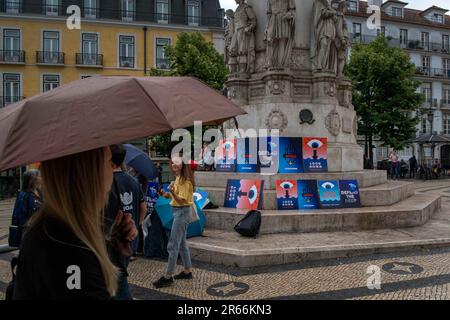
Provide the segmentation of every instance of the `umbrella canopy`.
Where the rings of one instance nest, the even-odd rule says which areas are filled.
[[[159,217],[164,228],[171,230],[173,222],[173,210],[171,204],[170,206],[171,199],[167,199],[161,196],[157,201],[155,205],[155,209]],[[192,223],[188,226],[187,235],[188,238],[198,236],[202,236],[206,222],[206,218],[201,208],[197,202],[194,202],[197,208],[197,212],[200,219]]]
[[[125,163],[129,166],[133,168],[134,170],[148,179],[155,179],[158,175],[158,170],[148,155],[136,147],[130,144],[125,144],[124,147],[126,151]]]
[[[219,124],[233,117],[245,114],[243,110],[217,91],[210,88],[198,80],[188,77],[138,77],[116,76],[97,76],[73,82],[60,87],[0,109],[0,171],[18,166],[56,158],[114,144],[167,132],[177,128],[193,127],[194,121],[201,121],[205,124]]]
[[[450,143],[450,138],[443,135],[437,134],[424,134],[426,135],[422,135],[417,138],[412,140],[412,142],[421,144],[438,143]]]

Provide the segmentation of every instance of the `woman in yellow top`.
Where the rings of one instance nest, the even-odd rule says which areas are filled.
[[[189,164],[183,164],[182,158],[174,157],[171,162],[171,169],[176,176],[175,182],[170,184],[168,193],[161,191],[161,195],[167,198],[172,198],[170,204],[173,208],[174,220],[167,249],[169,254],[168,263],[166,274],[153,284],[156,288],[160,288],[169,286],[174,283],[174,279],[192,279],[191,267],[192,267],[190,254],[187,241],[187,229],[190,223],[192,207],[194,203],[194,199],[193,195],[195,182],[193,173]],[[179,253],[184,266],[184,271],[177,275],[173,276],[176,266]]]

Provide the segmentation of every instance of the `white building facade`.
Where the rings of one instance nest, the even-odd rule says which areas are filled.
[[[391,45],[404,49],[409,55],[412,61],[417,67],[416,71],[417,79],[421,81],[420,91],[425,95],[426,99],[421,108],[420,116],[421,120],[417,128],[417,136],[435,133],[450,137],[450,18],[447,14],[448,10],[434,6],[422,11],[408,8],[408,3],[399,1],[367,0],[369,1],[347,0],[347,19],[348,29],[353,43],[368,43],[374,40],[379,34],[383,34],[388,38]],[[400,152],[400,156],[406,160],[415,154],[419,161],[429,162],[437,158],[444,164],[450,166],[450,144],[442,144],[426,145],[421,150],[417,144]],[[372,14],[368,10],[369,5],[375,5],[381,8],[381,25],[377,28],[369,28],[367,21]],[[389,151],[387,147],[382,147],[380,142],[375,142],[376,148],[374,152],[375,163],[386,158]],[[359,142],[364,145],[364,138]]]

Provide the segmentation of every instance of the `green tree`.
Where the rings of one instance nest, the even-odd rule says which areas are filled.
[[[179,34],[175,45],[170,45],[165,47],[165,55],[171,62],[171,69],[167,70],[151,69],[151,76],[188,76],[195,77],[202,81],[209,86],[217,90],[223,90],[225,82],[228,76],[228,69],[224,61],[224,57],[216,50],[211,42],[207,41],[200,32],[190,33],[183,32]],[[159,135],[151,138],[152,147],[158,150],[158,152],[166,156],[170,155],[173,144],[170,140],[171,134],[167,134]]]
[[[365,136],[365,155],[369,157],[371,163],[373,163],[373,140],[375,136],[379,137],[385,146],[389,146],[397,150],[401,150],[408,144],[408,140],[412,138],[415,134],[418,121],[417,112],[423,99],[423,95],[416,92],[421,83],[415,79],[416,68],[406,53],[401,49],[390,46],[386,37],[380,36],[368,45],[357,44],[352,47],[351,59],[346,69],[346,73],[352,81],[353,87],[353,103],[358,116],[359,134]]]

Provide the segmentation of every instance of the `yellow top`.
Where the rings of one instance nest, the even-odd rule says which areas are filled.
[[[184,201],[177,202],[173,196],[172,195],[172,200],[170,203],[171,206],[176,207],[180,207],[189,206],[193,205],[193,194],[194,192],[192,183],[188,180],[184,181],[179,177],[176,177],[176,179],[174,185],[174,193]]]

